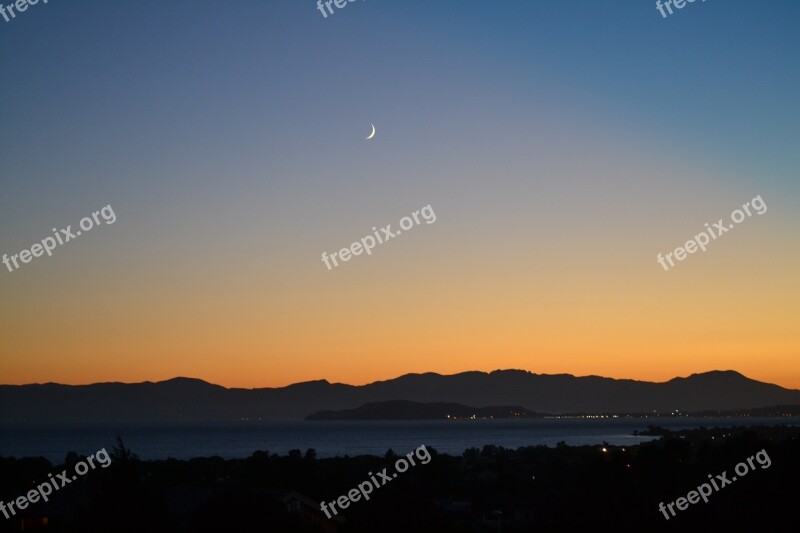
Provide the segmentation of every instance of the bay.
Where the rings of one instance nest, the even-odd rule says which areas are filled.
[[[371,454],[382,456],[389,449],[404,454],[424,444],[441,452],[460,455],[467,448],[491,445],[513,448],[536,445],[554,446],[561,441],[569,445],[596,445],[604,442],[614,445],[633,445],[654,438],[633,435],[633,431],[644,431],[649,424],[675,430],[699,427],[725,427],[755,425],[800,425],[799,417],[773,418],[741,417],[702,418],[694,417],[667,417],[663,418],[604,418],[598,419],[564,418],[481,420],[379,421],[244,421],[233,423],[199,424],[112,424],[58,424],[0,423],[0,457],[44,457],[59,464],[70,451],[88,455],[104,448],[110,451],[119,435],[129,449],[145,460],[218,456],[226,459],[248,457],[258,450],[284,455],[293,449],[315,449],[318,457]]]

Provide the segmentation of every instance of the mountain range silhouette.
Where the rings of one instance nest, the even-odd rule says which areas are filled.
[[[568,374],[548,375],[519,370],[497,370],[489,373],[473,371],[450,375],[430,373],[404,375],[394,379],[355,386],[321,380],[300,383],[278,388],[227,388],[197,379],[181,377],[159,382],[126,383],[100,383],[88,385],[37,384],[0,386],[0,421],[53,422],[214,422],[260,419],[266,420],[301,419],[320,411],[353,410],[370,403],[402,400],[423,403],[454,403],[478,407],[499,406],[518,406],[537,413],[656,413],[740,410],[781,405],[800,405],[800,391],[750,379],[735,371],[714,371],[676,378],[660,383],[593,376],[577,377]]]

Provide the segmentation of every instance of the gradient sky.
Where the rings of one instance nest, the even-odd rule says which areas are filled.
[[[663,20],[652,1],[358,0],[324,19],[312,0],[119,2],[53,0],[33,6],[9,23],[0,20],[0,253],[14,254],[110,203],[117,218],[11,273],[0,264],[0,383],[138,381],[190,376],[232,387],[278,386],[316,378],[358,384],[409,373],[521,368],[539,373],[567,373],[660,381],[714,369],[735,369],[753,378],[800,389],[800,31],[799,1],[697,1]],[[330,271],[319,259],[429,203],[438,218]],[[655,255],[669,252],[758,194],[769,207],[665,273]],[[365,141],[373,122],[378,135]]]

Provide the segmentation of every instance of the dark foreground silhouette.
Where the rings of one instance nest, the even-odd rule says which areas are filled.
[[[800,478],[800,427],[762,427],[665,432],[660,440],[635,446],[530,447],[513,450],[492,446],[468,450],[460,457],[439,454],[429,447],[432,458],[428,464],[417,464],[372,493],[370,501],[359,500],[330,520],[320,511],[319,502],[334,500],[384,469],[392,473],[397,456],[390,450],[385,457],[369,456],[317,459],[313,450],[279,456],[260,450],[247,459],[225,460],[215,457],[190,460],[141,461],[120,442],[111,455],[113,461],[107,469],[95,469],[54,493],[48,502],[39,501],[8,519],[0,513],[0,531],[101,532],[372,532],[671,531],[795,531]],[[82,458],[70,453],[64,465],[54,465],[42,458],[22,459],[0,458],[0,501],[11,502],[53,474],[72,468]],[[772,464],[766,469],[759,465],[735,481],[666,521],[657,505],[677,500],[724,470],[731,478],[735,466],[764,449]],[[403,456],[413,449],[395,451]]]

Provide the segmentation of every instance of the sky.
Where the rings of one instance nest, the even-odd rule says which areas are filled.
[[[0,264],[0,384],[155,381],[186,375],[231,387],[272,387],[316,379],[361,384],[409,373],[506,369],[659,381],[711,370],[736,370],[752,378],[800,389],[800,32],[800,3],[792,0],[695,2],[663,19],[651,1],[356,0],[324,18],[313,0],[118,2],[49,0],[0,25],[0,254],[14,255],[109,205],[115,218],[12,270]],[[329,271],[322,258],[426,206],[437,215],[435,223],[423,223]],[[759,195],[766,206],[667,271],[656,260]]]

